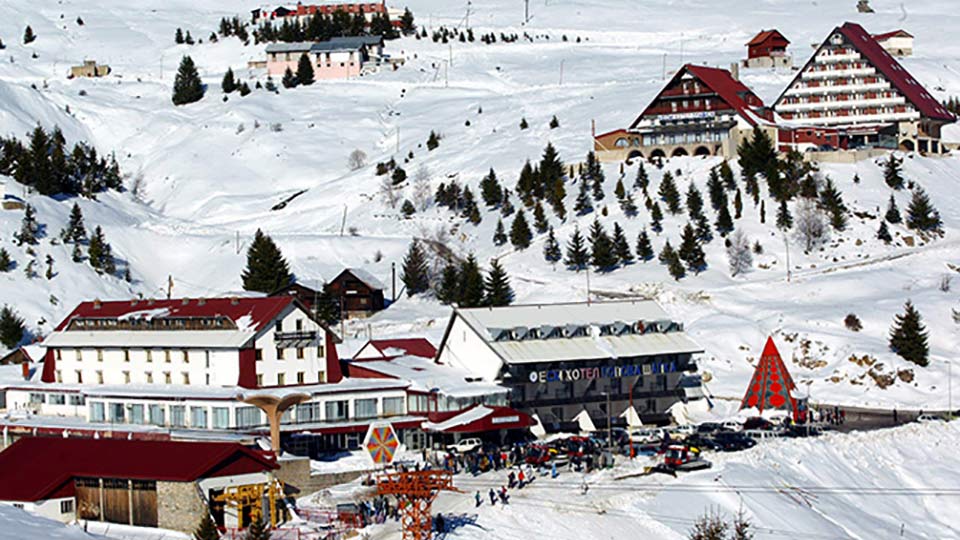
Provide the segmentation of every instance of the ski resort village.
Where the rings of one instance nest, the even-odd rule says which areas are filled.
[[[959,383],[960,319],[960,52],[956,2],[873,0],[394,0],[353,3],[161,0],[0,1],[0,540],[95,539],[140,540],[563,540],[960,539]]]

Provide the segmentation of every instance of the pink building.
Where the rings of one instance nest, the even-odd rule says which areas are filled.
[[[306,54],[313,65],[315,79],[343,79],[361,75],[365,66],[372,62],[379,62],[382,55],[383,39],[378,36],[362,36],[360,37],[340,37],[320,42],[273,43],[268,45],[266,49],[268,73],[272,76],[282,76],[288,68],[295,73],[301,56]]]

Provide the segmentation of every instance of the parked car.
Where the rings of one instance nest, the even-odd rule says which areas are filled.
[[[717,443],[711,438],[698,433],[685,438],[684,444],[690,447],[698,448],[701,450],[716,450],[719,448]]]
[[[649,443],[631,442],[630,444],[626,444],[619,447],[619,452],[623,455],[630,456],[631,446],[633,447],[633,456],[653,456],[662,453],[664,448],[661,443]]]
[[[756,441],[750,437],[739,432],[731,432],[723,431],[715,434],[712,438],[719,450],[727,452],[736,451],[747,449],[756,445]]]
[[[730,431],[739,432],[744,429],[744,425],[738,422],[734,421],[726,421],[721,424],[722,428]]]
[[[722,429],[722,425],[720,423],[712,422],[705,422],[698,425],[696,431],[701,434],[708,434]]]
[[[467,453],[476,450],[482,446],[482,441],[478,438],[465,438],[454,444],[449,445],[446,447],[448,451],[455,451],[461,454]]]
[[[688,437],[694,434],[697,430],[695,426],[691,425],[678,425],[676,426],[669,426],[668,431],[673,435],[679,436],[682,438]]]
[[[947,420],[940,415],[932,414],[923,414],[917,417],[917,422],[943,422]]]
[[[751,417],[746,420],[743,425],[743,430],[767,430],[772,429],[776,426],[774,423],[764,418],[760,417]]]
[[[782,437],[786,434],[785,430],[779,428],[775,429],[746,429],[741,433],[755,440],[761,440]]]

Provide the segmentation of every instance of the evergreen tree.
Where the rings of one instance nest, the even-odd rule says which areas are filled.
[[[13,349],[22,341],[25,331],[24,322],[11,307],[5,304],[0,310],[0,342],[6,349]]]
[[[114,274],[116,270],[114,258],[112,254],[112,249],[105,239],[101,226],[97,226],[90,240],[88,248],[88,259],[92,267],[96,269],[99,273]]]
[[[18,245],[37,245],[39,242],[40,226],[36,218],[36,212],[33,206],[28,203],[25,206],[25,211],[19,232],[14,235]]]
[[[646,229],[642,229],[638,236],[636,249],[637,257],[641,261],[646,262],[654,258],[654,253],[651,242]]]
[[[512,223],[510,234],[510,241],[513,246],[519,250],[523,250],[529,247],[532,239],[532,234],[522,209],[518,212]]]
[[[561,220],[565,219],[566,211],[564,204],[564,199],[566,195],[564,180],[565,180],[565,167],[558,153],[551,143],[547,143],[539,165],[539,172],[540,184],[538,196],[544,197],[554,210],[555,215]],[[602,176],[602,172],[598,165],[596,173]]]
[[[616,182],[614,191],[615,197],[619,200],[623,200],[626,195],[626,191],[621,177]]]
[[[467,185],[463,190],[462,194],[461,211],[461,216],[467,218],[471,223],[475,225],[480,223],[481,219],[478,206],[471,191]]]
[[[460,276],[458,267],[454,262],[449,261],[442,270],[441,277],[441,281],[436,292],[438,300],[442,303],[447,305],[455,303],[459,301],[460,293]]]
[[[679,257],[686,263],[687,268],[694,272],[698,273],[706,268],[705,256],[699,239],[693,226],[688,222],[684,228],[681,239],[681,244],[678,253]]]
[[[228,68],[228,69],[223,78],[221,85],[222,91],[226,94],[231,93],[238,89],[237,85],[232,68]]]
[[[599,272],[606,272],[611,270],[616,266],[618,261],[614,246],[610,238],[599,221],[595,219],[591,227],[590,233],[591,255],[591,263]]]
[[[696,234],[698,239],[705,244],[711,242],[713,238],[712,230],[709,221],[705,215],[701,214],[695,218],[696,222]]]
[[[620,199],[620,205],[621,209],[625,215],[629,218],[635,217],[638,213],[638,208],[635,202],[634,203],[633,195],[628,193],[624,198]]]
[[[644,163],[640,160],[636,177],[634,184],[634,188],[639,189],[645,193],[649,185],[649,177],[645,168]]]
[[[82,212],[78,204],[75,202],[72,208],[67,227],[62,231],[61,236],[65,243],[66,242],[77,244],[81,243],[86,237],[86,232]]]
[[[10,271],[13,263],[8,251],[4,248],[0,248],[0,272],[6,272]]]
[[[721,236],[724,236],[728,233],[733,230],[734,226],[728,207],[725,203],[720,209],[717,214],[716,229]]]
[[[341,305],[340,300],[332,291],[329,283],[325,283],[320,290],[315,302],[314,309],[316,317],[330,326],[337,324],[341,318]]]
[[[846,228],[847,222],[847,209],[842,199],[842,196],[832,180],[833,179],[827,178],[824,186],[820,193],[820,206],[829,214],[831,226],[837,231],[841,231]]]
[[[808,174],[802,179],[800,186],[800,196],[807,199],[816,199],[818,196],[818,187],[816,179],[813,175]]]
[[[761,224],[765,224],[766,215],[765,206],[765,200],[761,201],[760,208],[760,222]]]
[[[777,227],[783,230],[788,230],[792,228],[793,224],[793,219],[788,207],[786,199],[782,199],[776,217],[776,223]]]
[[[554,115],[551,120],[549,124],[550,129],[555,129],[561,126],[556,116]]]
[[[522,118],[520,123],[519,126],[521,130],[525,130],[529,127],[526,119],[524,118]]]
[[[411,11],[407,8],[405,8],[404,12],[401,16],[400,20],[401,24],[401,30],[405,35],[409,35],[415,32],[416,28],[413,15]]]
[[[255,234],[254,239],[247,251],[247,264],[242,276],[244,290],[261,292],[269,294],[290,283],[292,279],[288,264],[284,258],[279,248],[271,238],[258,229]],[[93,240],[91,240],[91,251],[93,244]],[[91,253],[91,265],[93,258]]]
[[[485,296],[484,303],[485,305],[494,307],[510,305],[514,299],[514,293],[510,285],[508,276],[505,271],[496,259],[492,259],[490,270],[484,282]]]
[[[261,519],[255,519],[250,524],[244,537],[244,540],[270,540],[271,534],[265,522]]]
[[[549,225],[541,203],[538,199],[534,206],[534,226],[538,233],[544,233],[548,229]]]
[[[416,239],[411,244],[402,262],[402,272],[401,279],[406,289],[406,293],[408,297],[426,292],[429,288],[429,277],[427,256]]]
[[[942,222],[938,212],[933,206],[927,194],[918,186],[912,193],[911,200],[907,208],[907,215],[906,224],[909,229],[928,232],[939,232],[942,226]]]
[[[725,202],[726,198],[724,187],[716,168],[712,168],[710,171],[707,184],[708,196],[710,200],[711,206],[715,211],[719,209],[721,205]]]
[[[288,66],[285,71],[283,76],[281,80],[281,83],[284,88],[293,88],[297,86],[297,80],[294,74],[289,66]]]
[[[884,164],[884,169],[883,173],[886,184],[890,187],[896,190],[904,189],[904,179],[902,173],[902,160],[896,157],[895,153],[890,153],[889,158]]]
[[[589,261],[589,255],[587,251],[583,237],[577,225],[567,245],[565,264],[570,268],[578,271],[586,268]]]
[[[302,53],[298,61],[296,75],[297,80],[300,85],[308,86],[313,84],[315,81],[315,74],[313,66],[309,57],[306,53]]]
[[[754,175],[767,171],[770,163],[775,163],[776,157],[776,153],[772,141],[765,131],[759,128],[754,128],[751,139],[743,138],[738,149],[738,161],[742,171],[745,176]]]
[[[23,37],[23,41],[24,45],[29,44],[36,40],[36,36],[31,26],[27,25],[25,29]]]
[[[619,224],[615,222],[612,240],[615,254],[620,264],[624,265],[628,265],[634,262],[634,257],[631,250],[630,245],[623,230]]]
[[[658,256],[659,263],[664,265],[668,265],[672,257],[674,257],[676,254],[668,238]]]
[[[703,209],[704,202],[702,196],[696,186],[695,183],[691,182],[686,195],[686,205],[688,213],[691,217],[700,215]]]
[[[660,185],[658,193],[661,199],[667,205],[668,211],[675,216],[681,212],[680,195],[671,173],[668,170],[664,175]]]
[[[490,208],[496,208],[502,203],[503,195],[503,191],[496,176],[495,171],[491,168],[489,173],[482,179],[480,184],[481,192],[481,196],[485,204]]]
[[[539,173],[535,170],[528,159],[521,170],[518,181],[515,188],[516,193],[527,206],[531,206],[534,200],[537,196],[539,180]]]
[[[193,45],[195,43],[193,38],[189,30],[187,30],[185,34],[184,41],[185,43],[189,45]]]
[[[461,293],[459,303],[460,307],[478,307],[483,305],[485,297],[484,284],[484,280],[474,256],[471,253],[461,266],[460,271],[460,289]]]
[[[558,262],[562,259],[562,254],[561,249],[556,239],[553,227],[549,227],[547,238],[545,242],[543,254],[546,261],[554,264]]]
[[[896,204],[895,196],[891,194],[889,199],[888,208],[885,214],[885,220],[892,224],[897,224],[902,222],[902,217],[900,212]]]
[[[510,192],[508,189],[504,189],[503,194],[503,201],[501,207],[501,215],[505,217],[512,215],[514,211],[514,206],[511,200],[510,196]]]
[[[431,130],[431,131],[426,142],[427,151],[431,151],[439,147],[440,141],[440,137],[435,131]]]
[[[892,241],[892,237],[888,229],[886,221],[881,221],[880,226],[877,233],[877,238],[888,244]]]
[[[653,231],[658,233],[662,231],[662,224],[663,216],[658,203],[654,202],[651,209],[651,227]]]
[[[47,268],[45,275],[46,279],[50,280],[54,277],[55,273],[53,267],[54,260],[51,254],[47,254],[45,260]]]
[[[719,175],[726,189],[732,191],[737,190],[737,185],[735,176],[727,160],[724,160],[719,167]]]
[[[175,32],[175,43],[178,44],[184,44],[184,38],[182,29],[178,27]]]
[[[593,209],[592,201],[588,193],[588,186],[585,178],[579,182],[579,191],[575,202],[574,209],[575,213],[579,216],[585,215],[591,213]]]
[[[734,218],[739,220],[742,216],[743,205],[741,193],[740,189],[737,189],[734,200],[734,207],[735,213]]]
[[[406,218],[410,218],[416,213],[416,209],[412,202],[408,199],[405,199],[401,206],[401,214]],[[476,216],[479,217],[479,212]],[[472,214],[469,216],[472,218]]]
[[[929,349],[927,341],[928,337],[920,313],[916,310],[911,302],[906,301],[904,314],[896,316],[890,332],[889,345],[891,350],[903,358],[920,366],[927,366],[929,362]]]
[[[199,74],[193,61],[190,56],[183,56],[174,82],[172,99],[173,105],[183,105],[196,102],[202,99],[204,95],[204,89]]]
[[[494,245],[498,246],[502,246],[507,242],[507,238],[502,220],[503,219],[498,219],[498,220],[493,238]]]
[[[747,193],[751,196],[755,205],[760,204],[760,191],[759,184],[755,175],[750,175],[745,177],[745,189]]]
[[[194,540],[220,540],[220,534],[216,524],[209,514],[210,513],[205,513],[200,523],[193,533]]]
[[[586,170],[586,178],[590,179],[591,185],[592,196],[595,201],[601,201],[605,196],[603,189],[603,184],[605,180],[605,176],[600,165],[593,152],[589,152],[587,156]]]

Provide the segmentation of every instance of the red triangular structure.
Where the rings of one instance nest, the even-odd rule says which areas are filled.
[[[795,389],[794,383],[782,359],[772,338],[768,338],[759,362],[741,403],[741,409],[748,408],[757,408],[761,414],[766,409],[782,409],[791,411],[794,418],[798,417],[797,404],[790,392]]]

